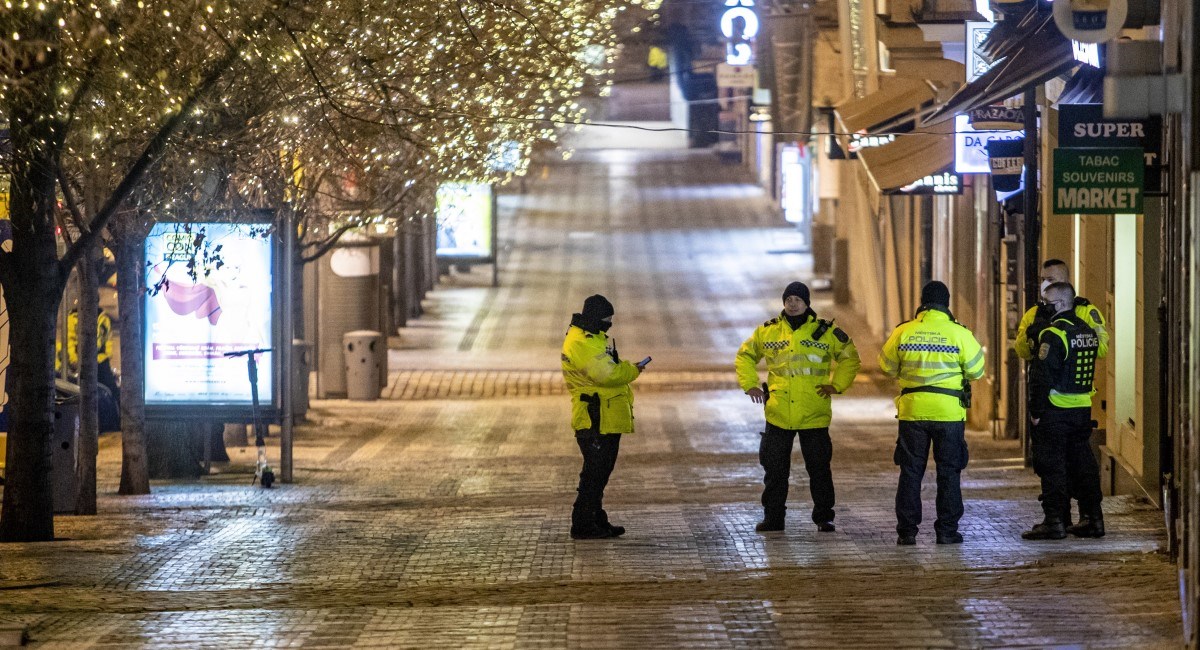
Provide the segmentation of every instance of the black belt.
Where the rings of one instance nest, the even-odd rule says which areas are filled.
[[[969,390],[965,388],[969,384],[965,384],[963,389],[955,389],[932,386],[922,386],[902,388],[900,392],[903,395],[920,392],[926,392],[946,395],[958,398],[960,402],[965,408],[970,406],[970,394]]]

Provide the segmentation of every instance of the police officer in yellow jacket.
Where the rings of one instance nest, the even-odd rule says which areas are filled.
[[[1019,357],[1027,361],[1033,360],[1041,330],[1045,328],[1053,316],[1053,307],[1047,302],[1041,302],[1027,309],[1020,322],[1013,348]],[[1095,331],[1099,343],[1098,357],[1103,358],[1107,354],[1109,338],[1104,319],[1098,308],[1084,297],[1076,296],[1072,306],[1074,313]],[[1057,259],[1049,259],[1043,263],[1040,288],[1043,294],[1048,286],[1055,283],[1069,283],[1068,267],[1064,261]]]
[[[111,360],[113,353],[112,330],[112,320],[104,310],[100,309],[97,315],[97,381],[111,392],[114,401],[119,401],[119,388],[111,364]],[[68,314],[66,328],[66,340],[68,363],[72,370],[78,370],[79,366],[78,321],[78,309],[72,309]],[[56,355],[56,370],[60,365],[60,355]]]
[[[859,355],[849,336],[830,321],[819,319],[809,306],[810,294],[808,287],[800,282],[791,282],[783,293],[783,311],[779,316],[762,324],[739,348],[735,361],[739,385],[754,401],[765,405],[766,426],[760,445],[760,462],[764,468],[763,519],[755,529],[760,532],[781,531],[784,527],[793,438],[799,439],[813,501],[812,520],[822,532],[834,532],[834,510],[835,496],[831,470],[832,446],[829,429],[832,414],[830,396],[841,393],[851,386],[860,367]],[[757,365],[763,358],[766,362],[768,377],[766,392],[760,387]]]
[[[1062,539],[1069,532],[1077,536],[1096,538],[1104,535],[1099,468],[1090,446],[1092,432],[1091,407],[1096,360],[1099,356],[1100,342],[1096,331],[1074,311],[1075,292],[1069,283],[1055,283],[1044,289],[1044,296],[1055,310],[1053,318],[1038,338],[1038,352],[1031,376],[1030,415],[1035,426],[1031,437],[1034,468],[1041,480],[1044,521],[1021,535],[1030,540]],[[1069,487],[1074,487],[1080,504],[1081,518],[1080,523],[1067,529],[1062,518],[1062,512],[1069,507]]]
[[[957,528],[964,511],[959,477],[969,458],[965,435],[966,408],[969,404],[969,382],[981,378],[985,367],[984,353],[972,333],[955,321],[949,309],[950,295],[946,284],[934,280],[922,287],[920,307],[914,319],[901,324],[893,331],[880,353],[879,364],[885,375],[898,378],[901,391],[897,399],[899,433],[893,460],[901,468],[895,504],[899,545],[913,545],[922,519],[921,484],[926,468],[931,442],[936,465],[937,485],[935,533],[938,544],[957,544],[964,540]]]
[[[624,534],[624,527],[612,525],[602,505],[603,493],[616,462],[621,435],[634,432],[632,384],[646,366],[620,360],[614,342],[605,334],[612,324],[613,306],[604,296],[594,295],[586,298],[582,312],[574,314],[562,347],[561,360],[563,376],[572,401],[572,425],[583,460],[572,516],[571,538],[592,539],[614,537]]]
[[[1027,361],[1034,361],[1040,334],[1049,324],[1054,315],[1054,309],[1042,296],[1043,300],[1028,309],[1020,321],[1013,348],[1019,357]],[[1103,358],[1107,354],[1109,338],[1104,319],[1098,308],[1085,298],[1077,296],[1073,303],[1073,310],[1076,316],[1091,327],[1097,336],[1098,345],[1097,358]],[[1069,282],[1069,271],[1066,263],[1058,259],[1049,259],[1042,264],[1040,291],[1044,294],[1047,287],[1054,283]],[[1065,526],[1071,526],[1071,514],[1069,498],[1061,517]],[[1070,497],[1076,497],[1080,489],[1072,485],[1069,490]],[[1033,399],[1030,393],[1027,404]]]

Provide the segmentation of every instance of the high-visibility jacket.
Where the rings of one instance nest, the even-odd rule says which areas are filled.
[[[1030,415],[1038,419],[1050,407],[1065,409],[1091,407],[1091,398],[1095,391],[1093,385],[1096,361],[1099,355],[1099,337],[1092,327],[1072,312],[1065,312],[1056,315],[1049,325],[1040,332],[1038,354],[1031,377]]]
[[[739,385],[744,392],[761,385],[756,366],[761,359],[766,362],[768,391],[764,409],[767,422],[782,429],[793,430],[829,427],[832,414],[830,398],[821,396],[816,389],[820,384],[831,384],[841,393],[851,386],[861,364],[857,350],[849,336],[830,321],[820,320],[810,311],[805,321],[795,331],[782,315],[764,323],[740,346],[734,361]]]
[[[627,361],[618,361],[614,359],[607,334],[600,332],[592,333],[572,324],[566,334],[561,355],[563,377],[572,400],[572,428],[576,431],[591,430],[601,434],[633,433],[633,395],[630,384],[641,374],[637,366]]]
[[[984,354],[980,345],[969,330],[952,319],[945,310],[927,309],[918,313],[914,319],[901,324],[892,333],[880,352],[879,365],[886,375],[898,378],[902,392],[896,399],[898,419],[947,422],[966,421],[966,409],[962,399],[957,395],[921,390],[928,387],[954,392],[963,391],[967,382],[982,378],[985,367]]]
[[[97,320],[97,362],[102,363],[109,360],[112,356],[113,347],[111,338],[112,324],[111,319],[104,310],[99,310]],[[66,334],[68,361],[71,366],[77,368],[79,363],[78,326],[78,314],[77,310],[72,310],[67,316]],[[58,354],[56,356],[56,370],[60,366]],[[61,348],[56,344],[56,351]]]
[[[1052,314],[1044,313],[1049,307],[1039,304],[1027,310],[1020,321],[1013,348],[1019,357],[1028,361],[1033,360],[1040,332],[1048,323]],[[1109,337],[1104,319],[1098,308],[1085,298],[1075,297],[1074,314],[1095,331],[1099,345],[1096,357],[1101,358],[1107,356]],[[1039,317],[1039,308],[1043,313]]]

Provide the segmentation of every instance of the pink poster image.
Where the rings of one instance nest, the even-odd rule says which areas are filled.
[[[146,365],[145,395],[147,404],[201,404],[232,405],[249,404],[252,398],[244,358],[226,358],[224,353],[272,346],[272,320],[273,250],[269,224],[200,224],[156,223],[146,241],[146,270],[147,276],[145,361]],[[259,356],[259,394],[267,397],[272,394],[271,352]]]

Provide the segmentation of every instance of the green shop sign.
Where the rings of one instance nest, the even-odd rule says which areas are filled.
[[[1143,210],[1144,165],[1143,150],[1139,148],[1059,148],[1054,150],[1053,165],[1053,214],[1112,214],[1125,213],[1140,214]]]

